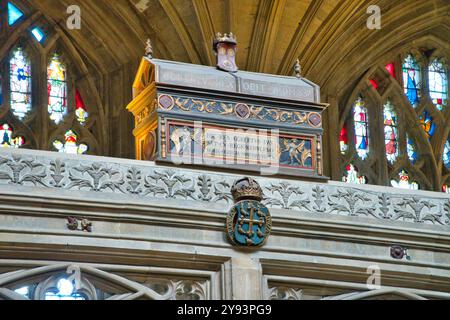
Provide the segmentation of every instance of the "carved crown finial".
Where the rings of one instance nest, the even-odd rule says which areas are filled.
[[[154,58],[153,57],[153,49],[152,44],[150,39],[147,39],[146,44],[145,52],[145,56],[149,58],[150,59]]]
[[[294,69],[296,77],[300,79],[301,77],[301,67],[299,59],[297,59],[295,64]]]
[[[259,201],[263,200],[263,192],[259,184],[253,179],[248,177],[243,178],[239,179],[232,185],[231,191],[234,201],[236,202],[247,199],[251,199]]]
[[[214,40],[214,46],[215,48],[217,44],[221,42],[229,43],[233,44],[237,44],[237,40],[235,35],[231,32],[228,34],[226,33],[222,35],[220,32],[218,32]]]

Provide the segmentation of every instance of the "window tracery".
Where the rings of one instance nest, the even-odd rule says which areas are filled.
[[[450,184],[450,149],[446,128],[450,127],[450,118],[444,115],[448,101],[448,57],[443,49],[430,48],[412,49],[405,51],[397,57],[393,56],[382,64],[374,66],[363,77],[350,96],[346,97],[345,110],[341,116],[340,122],[343,126],[339,135],[339,148],[343,163],[340,167],[342,179],[347,182],[360,183],[357,177],[364,176],[366,183],[413,189],[422,189],[447,192]],[[367,121],[361,130],[361,117],[355,113],[355,104],[364,96],[364,117]],[[365,141],[370,145],[370,153],[365,151]],[[443,145],[438,142],[444,140],[448,141]],[[363,141],[362,136],[371,138]],[[400,70],[398,78],[395,70]],[[353,179],[347,178],[351,172]],[[352,139],[356,139],[353,147]]]
[[[99,113],[97,106],[87,105],[83,99],[97,90],[91,80],[87,82],[85,75],[79,79],[77,62],[80,54],[76,49],[68,49],[64,39],[56,35],[57,31],[52,29],[51,24],[46,23],[45,19],[33,20],[29,10],[21,0],[7,1],[7,11],[0,19],[6,19],[3,24],[7,27],[0,30],[0,37],[3,41],[0,50],[8,54],[0,58],[0,63],[6,67],[0,70],[0,141],[2,147],[38,149],[80,154],[97,154],[106,148],[99,145],[100,139],[105,139],[106,130],[102,130],[97,124]],[[22,27],[24,23],[31,24],[24,32],[12,32]],[[86,65],[82,66],[86,71]]]

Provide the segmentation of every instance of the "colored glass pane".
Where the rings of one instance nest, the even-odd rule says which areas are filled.
[[[340,138],[340,150],[342,154],[345,154],[348,149],[348,135],[347,130],[345,124],[340,133],[339,140]]]
[[[11,26],[15,23],[22,17],[24,16],[23,12],[13,4],[10,2],[8,2],[8,24]]]
[[[405,59],[403,65],[402,72],[403,70],[403,83],[404,91],[408,99],[413,107],[416,107],[419,102],[420,94],[421,71],[416,61],[412,55],[408,55]]]
[[[385,66],[390,75],[395,78],[395,73],[394,64],[392,63],[390,63]]]
[[[365,184],[367,183],[366,178],[362,175],[360,175],[357,169],[354,165],[350,164],[346,167],[346,171],[344,176],[343,177],[343,182],[351,183],[356,184]]]
[[[11,108],[14,115],[20,119],[23,119],[27,113],[31,110],[31,67],[29,61],[25,58],[23,50],[21,48],[17,48],[13,53],[10,62],[10,78],[11,100]]]
[[[371,79],[369,80],[374,89],[377,89],[378,87],[378,83],[375,81],[377,80]]]
[[[20,136],[18,137],[14,137],[13,139],[13,130],[8,124],[4,124],[0,126],[0,146],[4,148],[18,148],[24,144],[24,138]]]
[[[407,152],[409,160],[414,164],[416,162],[418,158],[418,154],[417,149],[415,145],[414,141],[407,136]]]
[[[428,114],[425,110],[419,118],[419,121],[423,129],[427,135],[428,139],[431,139],[435,131],[436,127],[435,122],[434,124],[432,117]]]
[[[397,117],[392,103],[388,100],[384,107],[384,125],[385,147],[386,155],[387,159],[391,164],[394,163],[398,156],[399,151],[398,150],[398,136]]]
[[[48,102],[48,111],[50,115],[50,119],[58,124],[63,119],[66,114],[67,110],[67,89],[66,74],[66,70],[59,58],[56,54],[52,59],[48,67],[47,72],[48,82],[47,80]]]
[[[52,290],[47,291],[45,294],[45,300],[87,300],[83,296],[76,292],[75,288],[72,282],[66,279],[60,279],[57,283],[56,288]]]
[[[419,185],[416,181],[410,182],[410,178],[408,173],[404,170],[399,171],[399,180],[391,180],[391,185],[396,188],[406,189],[413,190],[417,190],[419,189]]]
[[[358,154],[361,159],[366,159],[369,151],[369,146],[368,123],[368,118],[367,109],[364,105],[364,101],[359,97],[355,102],[353,107],[353,111],[355,134],[355,146]]]
[[[428,70],[429,81],[428,83],[430,96],[433,102],[440,111],[446,103],[448,98],[447,94],[448,86],[447,72],[445,64],[440,59],[434,59],[430,64]]]
[[[450,141],[449,138],[446,142],[444,149],[443,156],[443,161],[444,165],[448,168],[450,167]]]
[[[444,186],[443,184],[442,191],[448,194],[450,194],[450,185],[445,184]]]
[[[76,134],[71,130],[67,131],[64,137],[64,142],[58,141],[60,140],[55,140],[53,143],[54,148],[59,152],[63,153],[72,154],[83,154],[87,152],[88,148],[89,147],[85,144],[78,144],[77,142],[78,138]]]
[[[34,28],[33,28],[31,32],[38,42],[42,42],[44,40],[45,36],[41,29],[37,27],[36,27]]]
[[[76,91],[75,100],[76,108],[75,112],[77,119],[80,123],[81,124],[85,124],[86,120],[88,117],[88,115],[87,110],[81,95],[77,89]]]

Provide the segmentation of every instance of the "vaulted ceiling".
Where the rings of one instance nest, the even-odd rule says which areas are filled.
[[[154,56],[158,58],[212,65],[214,58],[211,48],[213,36],[216,32],[232,32],[237,35],[239,48],[237,59],[240,69],[279,74],[292,74],[292,67],[296,59],[300,58],[304,75],[323,86],[327,85],[335,90],[344,82],[354,79],[387,52],[397,49],[422,36],[427,36],[448,46],[450,2],[445,0],[290,0],[91,0],[29,0],[30,10],[40,12],[46,20],[60,29],[61,34],[68,38],[100,72],[105,73],[131,61],[138,61],[143,54],[146,38],[152,38],[154,48]],[[381,30],[370,30],[366,27],[367,9],[370,4],[377,4],[382,10]],[[80,5],[82,22],[81,30],[69,30],[66,26],[67,6]]]

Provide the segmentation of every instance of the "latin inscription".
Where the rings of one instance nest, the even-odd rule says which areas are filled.
[[[312,87],[285,85],[260,81],[246,79],[242,79],[241,86],[242,93],[260,96],[267,96],[286,99],[308,101],[314,102],[314,91]]]

